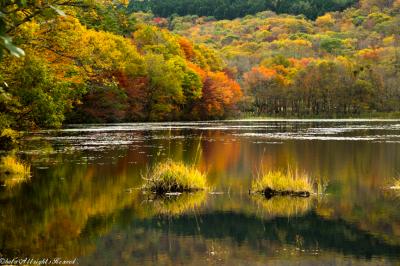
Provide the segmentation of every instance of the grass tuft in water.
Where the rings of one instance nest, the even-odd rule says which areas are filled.
[[[144,178],[145,182],[144,186],[144,190],[149,190],[158,194],[163,194],[173,192],[193,192],[206,189],[207,187],[206,180],[206,176],[195,168],[194,166],[188,166],[180,162],[174,162],[170,160],[159,164],[152,169]]]
[[[8,175],[29,176],[30,174],[30,166],[18,160],[15,156],[11,155],[7,155],[1,159],[0,168],[0,173],[2,173]]]
[[[262,193],[267,197],[279,195],[299,196],[308,197],[313,191],[313,185],[311,179],[305,174],[299,174],[297,171],[295,172],[288,170],[287,173],[280,171],[271,171],[254,180],[252,184],[252,191]]]

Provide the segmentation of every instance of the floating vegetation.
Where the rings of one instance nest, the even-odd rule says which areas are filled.
[[[254,180],[252,184],[252,191],[255,192],[264,194],[268,198],[275,196],[284,196],[305,197],[309,197],[313,190],[313,185],[310,178],[304,174],[299,174],[297,171],[295,172],[288,170],[287,173],[280,171],[271,171]]]
[[[206,176],[195,168],[194,166],[188,166],[180,162],[174,162],[169,160],[156,166],[150,171],[146,174],[148,175],[144,177],[145,182],[143,188],[145,190],[151,191],[158,194],[162,194],[174,192],[194,192],[206,189],[207,187],[206,180]]]
[[[29,179],[30,173],[30,166],[24,163],[19,160],[13,155],[8,155],[3,157],[2,157],[0,161],[0,181],[3,186],[11,187],[16,185],[27,180],[28,177]]]
[[[29,176],[30,174],[30,166],[22,162],[12,155],[8,155],[2,158],[1,157],[0,169],[0,173],[3,174],[8,175]]]
[[[255,195],[252,198],[259,207],[263,213],[269,216],[274,217],[287,217],[300,216],[305,214],[311,209],[313,201],[310,198],[300,197],[291,198],[291,197],[278,196],[268,199],[260,195]]]

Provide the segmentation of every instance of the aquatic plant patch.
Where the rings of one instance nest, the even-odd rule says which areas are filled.
[[[270,198],[274,196],[284,196],[305,197],[309,197],[313,190],[311,179],[307,175],[294,172],[289,170],[285,173],[281,171],[271,171],[254,180],[252,183],[252,192],[261,193],[265,195],[265,197]]]
[[[206,189],[207,186],[206,181],[206,176],[198,170],[193,166],[188,166],[180,162],[174,162],[169,160],[163,163],[157,164],[154,168],[150,170],[144,178],[145,182],[142,189],[146,190],[151,191],[158,194],[163,194],[173,192],[194,192]]]

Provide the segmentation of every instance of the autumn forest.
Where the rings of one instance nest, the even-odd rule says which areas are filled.
[[[14,129],[57,128],[66,123],[84,123],[223,119],[227,118],[264,116],[285,117],[324,117],[397,116],[400,111],[400,0],[322,1],[211,1],[219,4],[217,10],[206,0],[197,0],[191,5],[182,0],[148,1],[24,0],[2,1],[0,3],[0,131],[10,128]]]

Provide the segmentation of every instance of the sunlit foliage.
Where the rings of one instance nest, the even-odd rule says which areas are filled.
[[[203,17],[187,16],[170,18],[170,26],[176,32],[185,36],[195,42],[204,42],[222,53],[229,68],[234,70],[234,76],[243,87],[244,95],[241,105],[243,111],[256,115],[332,117],[366,116],[400,112],[400,92],[396,84],[400,82],[400,48],[398,24],[400,20],[397,1],[363,1],[360,8],[350,8],[343,11],[321,14],[314,22],[301,16],[280,15],[267,11],[232,20],[208,20]]]
[[[38,23],[39,19],[25,21],[16,29],[14,36],[18,41],[19,47],[25,51],[26,56],[22,59],[6,56],[0,70],[0,81],[1,85],[0,96],[0,129],[11,127],[15,128],[60,127],[65,121],[74,123],[85,122],[113,122],[151,120],[204,119],[212,118],[216,114],[204,112],[194,115],[193,111],[203,100],[203,87],[206,81],[202,73],[212,76],[224,68],[224,63],[216,52],[202,44],[197,46],[187,39],[151,25],[135,24],[135,18],[129,19],[130,26],[120,30],[101,26],[92,21],[87,21],[91,15],[69,7],[65,12],[72,15],[53,16],[45,23]],[[120,9],[97,3],[94,8],[90,8],[87,12],[97,12],[99,8],[103,9],[108,8],[107,14],[113,14],[124,17]],[[231,108],[238,100],[233,101],[228,93],[225,105]],[[224,116],[229,113],[221,110],[218,116]],[[226,82],[235,83],[231,79],[227,78]],[[127,35],[125,37],[115,33]]]

